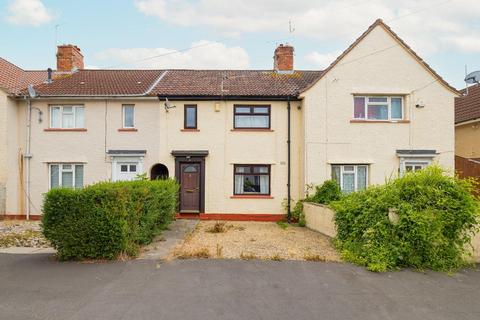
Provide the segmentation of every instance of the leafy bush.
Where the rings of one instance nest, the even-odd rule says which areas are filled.
[[[138,254],[139,245],[148,243],[167,225],[173,220],[176,209],[178,189],[177,183],[172,180],[152,181],[104,182],[89,186],[82,189],[52,189],[45,196],[43,207],[42,228],[45,236],[57,250],[59,258],[63,260],[73,259],[98,258],[113,259],[124,253],[132,257]]]
[[[466,246],[469,242],[478,222],[479,206],[478,200],[471,195],[472,187],[471,182],[447,175],[439,166],[431,166],[418,172],[408,173],[403,177],[387,182],[386,185],[371,187],[364,191],[349,194],[338,201],[331,203],[331,207],[336,211],[335,220],[337,227],[336,243],[345,260],[366,266],[373,271],[384,271],[404,267],[409,267],[447,271],[453,271],[465,264]]]
[[[333,201],[339,200],[341,198],[342,194],[340,187],[335,180],[327,180],[320,186],[316,186],[315,193],[311,196],[307,197],[306,201],[322,204],[328,204]]]

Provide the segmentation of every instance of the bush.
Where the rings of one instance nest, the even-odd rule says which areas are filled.
[[[340,187],[335,180],[327,180],[320,186],[316,186],[316,190],[314,195],[307,197],[306,201],[322,204],[328,205],[330,202],[338,200],[341,198],[342,194]]]
[[[116,259],[121,253],[131,256],[138,254],[139,246],[148,243],[166,226],[173,220],[177,205],[178,185],[174,180],[158,180],[155,181],[103,182],[77,190],[69,189],[52,189],[45,195],[43,207],[42,227],[44,235],[58,251],[58,255],[61,260],[92,258]]]
[[[454,271],[465,264],[466,246],[469,242],[478,222],[479,206],[478,200],[471,195],[472,187],[471,182],[447,175],[439,166],[431,166],[418,172],[408,173],[403,177],[387,182],[386,185],[371,187],[364,191],[350,194],[335,202],[331,203],[331,207],[336,211],[335,220],[337,227],[336,244],[345,260],[366,266],[371,271],[383,271],[405,267],[446,271]]]

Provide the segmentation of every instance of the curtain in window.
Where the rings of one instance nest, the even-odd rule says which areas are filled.
[[[394,119],[401,119],[403,118],[402,111],[402,99],[400,98],[391,98],[391,118]]]
[[[340,186],[340,166],[336,165],[334,166],[332,166],[332,180],[335,180]]]
[[[367,171],[366,166],[358,166],[357,169],[357,190],[362,190],[366,188],[366,173]]]
[[[239,115],[235,116],[235,127],[240,128],[268,128],[269,126],[269,116],[237,116]]]
[[[343,176],[343,182],[342,191],[344,191],[346,193],[350,193],[355,191],[355,175],[352,173],[344,173]]]
[[[134,107],[132,106],[124,106],[124,127],[134,127]]]
[[[55,188],[59,187],[59,165],[51,165],[50,170],[50,182],[51,188]]]
[[[260,178],[260,193],[263,194],[269,194],[269,177],[266,175],[261,175]]]
[[[235,175],[235,194],[243,194],[244,192],[244,184],[245,180],[244,179],[244,175]]]
[[[354,100],[354,118],[357,119],[365,119],[365,98],[363,97],[355,97]]]
[[[383,120],[387,120],[388,118],[388,106],[386,105],[369,105],[368,108],[368,119]]]
[[[61,128],[62,123],[61,120],[61,111],[60,107],[52,107],[51,110],[51,127],[54,128]],[[58,167],[57,168],[58,170]]]
[[[84,128],[84,107],[76,107],[75,110],[75,128]]]
[[[83,165],[75,165],[75,188],[82,188],[83,186],[83,176],[84,178],[83,169],[84,169]]]
[[[62,128],[73,128],[74,126],[74,115],[72,111],[72,107],[65,107],[63,108],[62,121]]]

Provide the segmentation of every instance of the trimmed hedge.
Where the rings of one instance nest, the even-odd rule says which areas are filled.
[[[123,254],[134,256],[138,254],[139,246],[148,243],[166,227],[174,218],[177,205],[178,185],[174,180],[157,180],[149,181],[103,182],[75,190],[63,188],[53,189],[46,194],[44,200],[42,222],[43,233],[56,249],[60,260],[83,259],[114,259]]]
[[[479,211],[479,201],[471,194],[473,186],[470,182],[448,175],[439,166],[431,166],[425,169],[388,182],[384,185],[371,187],[364,191],[353,193],[342,197],[339,201],[333,202],[329,205],[336,211],[335,219],[337,230],[336,244],[345,260],[362,265],[373,271],[383,271],[406,267],[447,271],[456,270],[465,264],[466,247],[470,243],[472,234],[477,230]]]

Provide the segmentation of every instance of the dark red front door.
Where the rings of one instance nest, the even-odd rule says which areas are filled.
[[[180,212],[187,213],[200,213],[200,196],[201,192],[200,187],[201,168],[200,163],[181,163],[180,166],[181,175],[180,184]]]

